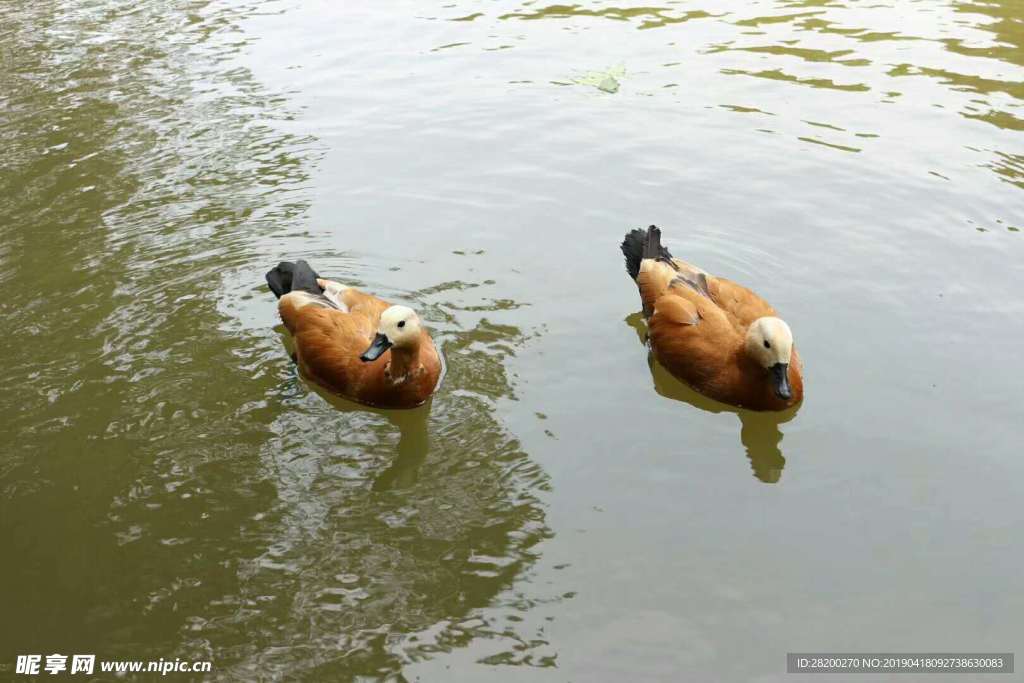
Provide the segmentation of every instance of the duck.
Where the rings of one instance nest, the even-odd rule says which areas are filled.
[[[305,260],[282,262],[265,274],[268,286],[277,298],[279,316],[294,340],[294,359],[302,375],[326,390],[364,405],[381,408],[413,408],[426,402],[438,388],[442,367],[440,356],[430,335],[415,310],[403,305],[397,305],[338,282],[321,278]]]
[[[637,229],[627,233],[621,245],[628,273],[638,287],[647,324],[650,349],[656,360],[675,377],[705,396],[733,406],[759,411],[783,411],[799,404],[803,401],[803,367],[789,326],[764,299],[749,289],[727,279],[713,276],[701,268],[674,257],[661,243],[661,229],[652,225],[645,230]]]

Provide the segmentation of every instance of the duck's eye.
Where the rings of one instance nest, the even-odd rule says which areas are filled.
[[[406,322],[406,321],[402,320],[404,321],[400,321],[397,325],[399,328],[403,328],[405,326]],[[766,343],[767,345],[767,342]]]
[[[765,348],[771,348],[771,345],[769,341],[768,340],[764,340],[763,343]]]

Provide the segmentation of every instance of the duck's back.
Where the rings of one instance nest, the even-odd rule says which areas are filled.
[[[728,279],[709,276],[709,289],[710,297],[729,319],[741,334],[745,334],[748,327],[758,318],[777,315],[775,309],[753,291]]]

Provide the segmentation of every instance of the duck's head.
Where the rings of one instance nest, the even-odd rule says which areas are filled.
[[[369,348],[359,358],[365,362],[373,361],[380,357],[385,351],[392,347],[397,349],[413,347],[418,344],[421,336],[421,325],[418,315],[411,309],[404,306],[394,305],[384,310],[381,315],[377,333]]]
[[[788,371],[792,352],[793,342],[792,332],[784,321],[776,317],[761,317],[753,322],[748,329],[745,342],[746,353],[768,371],[775,394],[783,400],[788,400],[793,396],[788,379]]]

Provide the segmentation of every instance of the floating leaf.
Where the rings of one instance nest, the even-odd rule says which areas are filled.
[[[575,84],[592,86],[604,92],[611,93],[617,92],[620,86],[619,79],[625,75],[625,70],[624,66],[620,65],[608,69],[604,71],[593,71],[572,80]]]

